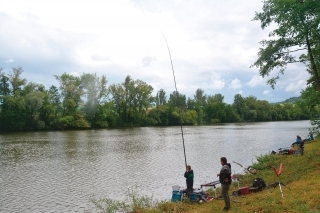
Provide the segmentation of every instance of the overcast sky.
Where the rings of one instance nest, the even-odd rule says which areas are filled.
[[[122,83],[128,74],[135,80],[139,79],[153,86],[155,94],[161,88],[169,94],[174,91],[174,84],[169,54],[162,33],[165,35],[170,49],[179,92],[192,98],[197,88],[203,89],[208,96],[220,93],[225,96],[225,102],[232,103],[235,94],[240,94],[244,97],[251,95],[255,96],[259,99],[271,102],[278,102],[294,96],[299,96],[301,89],[305,88],[309,76],[304,66],[295,64],[288,66],[286,73],[282,75],[274,91],[266,83],[266,79],[261,78],[257,69],[248,67],[256,60],[260,41],[268,36],[270,29],[262,30],[258,21],[252,21],[255,11],[261,11],[262,5],[261,0],[102,0],[0,0],[0,67],[4,68],[4,72],[8,72],[14,67],[20,67],[24,68],[23,77],[32,82],[44,84],[48,88],[52,85],[58,85],[54,75],[60,75],[64,73],[79,75],[83,73],[97,73],[98,76],[105,75],[108,80],[108,85]],[[274,71],[271,76],[278,72]]]

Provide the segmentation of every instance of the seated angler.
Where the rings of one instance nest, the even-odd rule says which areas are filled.
[[[308,138],[310,140],[314,140],[313,135],[312,133],[311,133]]]
[[[297,141],[292,144],[293,147],[296,143],[299,149],[299,145],[302,140],[300,136],[298,135],[297,135],[296,140]]]

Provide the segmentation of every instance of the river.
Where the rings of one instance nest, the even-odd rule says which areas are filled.
[[[146,195],[158,200],[170,200],[173,185],[185,186],[185,180],[183,176],[185,169],[185,165],[180,127],[146,127],[142,128],[134,128],[103,130],[65,131],[6,133],[0,134],[0,212],[82,212],[93,207],[89,197],[107,197],[119,200],[123,200],[129,188],[135,187],[139,194]],[[216,176],[220,168],[220,157],[225,156],[232,165],[232,173],[238,173],[243,172],[243,168],[233,162],[240,162],[245,168],[256,161],[256,156],[268,153],[273,150],[290,146],[298,133],[303,138],[307,137],[310,125],[309,121],[293,121],[289,122],[270,122],[226,124],[210,126],[183,126],[187,163],[191,165],[195,173],[194,187],[198,187],[203,183],[217,180]]]

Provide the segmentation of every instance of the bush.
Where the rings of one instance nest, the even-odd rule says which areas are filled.
[[[153,201],[153,197],[151,197],[140,195],[136,192],[137,187],[130,187],[132,188],[128,188],[128,190],[126,194],[127,198],[127,202],[122,201],[118,201],[108,198],[98,198],[100,199],[92,198],[91,200],[96,208],[96,212],[118,213],[136,212],[140,212],[144,210],[150,210],[155,209],[157,205],[157,201]]]
[[[251,167],[255,169],[260,170],[269,169],[274,167],[277,166],[277,163],[274,162],[277,162],[277,156],[272,154],[266,154],[264,155],[260,155],[257,159],[258,162],[254,163]]]

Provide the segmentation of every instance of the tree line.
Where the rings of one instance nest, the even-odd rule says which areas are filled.
[[[308,119],[312,116],[310,111],[305,104],[293,104],[289,103],[281,104],[271,104],[264,100],[258,100],[255,96],[243,97],[239,94],[234,95],[234,101],[231,105],[224,102],[224,96],[220,94],[208,95],[199,87],[192,98],[175,91],[168,95],[162,88],[154,96],[152,86],[141,80],[134,80],[131,76],[127,76],[122,83],[108,85],[107,79],[104,75],[100,77],[95,74],[84,73],[80,76],[71,75],[66,73],[54,76],[58,83],[58,87],[53,85],[46,89],[44,85],[31,82],[21,76],[23,69],[19,66],[6,73],[0,67],[0,131],[49,130],[105,128],[149,126],[196,125],[205,125],[217,123],[240,122],[297,120]]]

